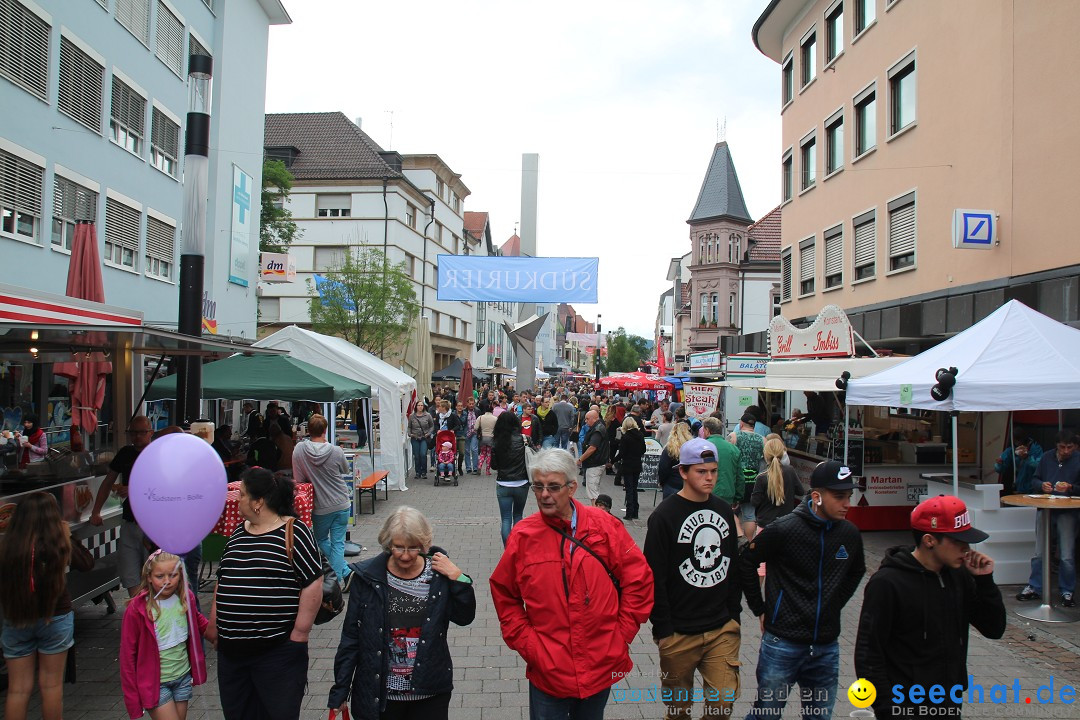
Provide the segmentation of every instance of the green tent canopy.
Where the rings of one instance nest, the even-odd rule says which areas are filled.
[[[368,385],[328,371],[286,355],[263,355],[253,356],[235,355],[228,358],[205,364],[202,369],[202,398],[232,400],[255,399],[290,401],[332,402],[371,397],[371,389]],[[146,395],[146,400],[176,399],[177,395],[177,376],[173,375],[154,382]]]

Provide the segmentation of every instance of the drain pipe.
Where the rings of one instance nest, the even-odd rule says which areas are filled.
[[[426,297],[427,259],[428,237],[428,230],[434,221],[435,200],[431,198],[430,203],[429,219],[424,229],[423,236],[422,282],[421,283],[421,303],[420,310],[421,318],[423,318],[426,307]]]
[[[389,218],[387,194],[388,182],[389,178],[384,176],[383,179],[382,194],[384,206],[384,239],[383,248],[384,260],[383,264],[384,286],[387,284],[387,275],[388,263],[387,259],[388,245],[388,228]],[[379,352],[379,356],[381,360],[385,360],[385,349],[384,345],[380,345]]]

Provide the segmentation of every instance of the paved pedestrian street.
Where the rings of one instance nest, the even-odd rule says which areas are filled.
[[[369,548],[361,557],[369,557],[376,550],[376,532],[390,510],[404,503],[419,508],[433,521],[436,544],[445,547],[455,562],[475,580],[478,605],[476,620],[467,628],[450,627],[450,645],[454,655],[455,687],[451,705],[451,719],[514,720],[528,717],[528,687],[523,660],[504,645],[486,581],[500,556],[499,521],[493,477],[466,475],[459,486],[434,487],[432,481],[411,480],[408,492],[391,491],[389,502],[379,500],[375,515],[363,514],[351,538]],[[1080,716],[1080,708],[1059,702],[1062,685],[1080,685],[1080,624],[1037,625],[1014,615],[1016,588],[1004,588],[1010,623],[1004,639],[990,642],[973,630],[968,662],[969,672],[984,691],[985,705],[965,703],[965,718],[991,717],[1074,718]],[[121,614],[107,615],[103,605],[85,605],[76,611],[77,683],[64,686],[66,720],[116,720],[125,717],[117,660]],[[663,718],[663,705],[649,698],[649,691],[660,686],[657,651],[647,622],[633,643],[632,653],[635,666],[628,677],[613,680],[613,694],[606,711],[607,718]],[[332,683],[334,655],[344,614],[331,623],[315,628],[311,634],[309,683],[303,718],[327,718],[326,701]],[[862,593],[861,587],[843,614],[844,629],[841,638],[841,686],[834,717],[848,717],[853,709],[846,697],[847,686],[855,680],[852,657]],[[755,692],[754,674],[760,637],[758,622],[743,609],[741,696],[735,707],[735,717],[744,717]],[[209,683],[195,689],[188,718],[220,718],[215,652],[208,650]],[[910,539],[907,533],[866,533],[867,568],[876,569],[886,548]],[[644,541],[647,517],[653,506],[653,491],[641,493],[641,519],[627,525],[639,545]],[[1053,684],[1055,704],[1040,704],[1035,693],[1039,686]],[[989,704],[994,684],[1007,685],[1006,704]],[[614,487],[607,476],[601,489],[615,498],[616,511],[621,506],[622,488]],[[784,717],[798,717],[798,708],[790,701]],[[37,716],[39,705],[35,694],[30,717]],[[208,612],[210,595],[202,594],[202,604]],[[530,498],[526,513],[535,512],[535,501]],[[698,705],[694,717],[702,716]]]

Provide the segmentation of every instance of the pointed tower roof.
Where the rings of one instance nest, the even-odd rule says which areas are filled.
[[[521,241],[519,235],[515,232],[501,247],[501,252],[503,256],[520,256],[520,247]]]
[[[745,222],[750,225],[751,221],[726,140],[716,144],[695,206],[687,223],[694,223],[726,217]]]

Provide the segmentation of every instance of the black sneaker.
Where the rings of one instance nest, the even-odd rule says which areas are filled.
[[[342,584],[341,588],[343,594],[347,595],[353,579],[355,572],[350,572]]]
[[[1061,606],[1063,607],[1072,608],[1076,605],[1074,600],[1073,593],[1063,593],[1061,599]]]
[[[1016,599],[1021,601],[1040,600],[1041,596],[1039,592],[1035,591],[1031,586],[1026,586],[1023,590],[1016,595]]]

